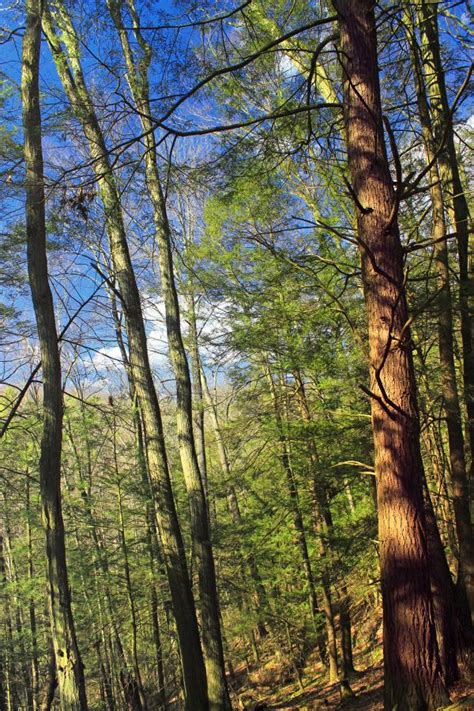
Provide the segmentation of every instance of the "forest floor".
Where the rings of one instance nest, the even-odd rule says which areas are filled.
[[[239,693],[240,703],[239,708],[246,711],[278,709],[283,710],[299,709],[303,711],[317,711],[325,709],[337,709],[343,711],[383,711],[383,665],[379,665],[358,672],[350,678],[350,686],[355,695],[351,698],[341,699],[339,684],[328,683],[320,673],[312,679],[305,676],[303,691],[298,684],[290,683],[282,687],[269,689],[267,685],[253,685]],[[467,711],[474,711],[474,689],[464,683],[460,683],[450,691],[452,705],[448,707],[450,711],[455,711],[463,709]]]
[[[282,660],[269,655],[263,655],[259,665],[249,669],[241,668],[236,670],[233,686],[235,707],[244,711],[261,711],[268,709],[299,709],[303,711],[318,711],[324,709],[337,709],[341,711],[383,711],[383,664],[380,658],[381,642],[381,631],[379,626],[376,632],[377,642],[355,652],[354,663],[357,672],[348,679],[354,696],[347,698],[341,698],[340,683],[328,683],[326,672],[321,663],[311,656],[300,674],[302,686],[293,674],[289,674]],[[465,683],[460,683],[450,691],[452,705],[448,707],[451,711],[461,709],[474,711],[474,688]]]

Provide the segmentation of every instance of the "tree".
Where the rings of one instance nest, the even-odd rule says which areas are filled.
[[[157,502],[157,516],[161,542],[173,603],[174,613],[178,628],[187,704],[197,709],[206,709],[208,705],[205,674],[194,603],[186,562],[182,538],[173,498],[159,404],[151,372],[144,324],[139,294],[127,242],[119,195],[111,169],[109,155],[84,79],[80,62],[79,43],[69,16],[60,3],[53,3],[53,14],[48,10],[42,22],[64,88],[82,126],[88,141],[105,213],[110,250],[120,296],[125,315],[132,375],[146,432],[147,456]],[[63,48],[55,29],[55,18],[66,48]]]
[[[39,87],[39,67],[41,36],[41,2],[30,0],[27,4],[27,24],[23,43],[22,66],[22,93],[26,172],[26,220],[28,272],[40,346],[43,380],[43,429],[39,464],[43,523],[46,538],[47,572],[50,614],[58,688],[61,704],[71,710],[87,711],[87,701],[83,666],[77,642],[71,602],[66,559],[65,536],[61,502],[61,462],[63,403],[60,359],[53,301],[49,284],[46,245],[45,204]]]
[[[409,320],[404,289],[403,253],[398,230],[397,215],[400,196],[394,193],[385,145],[378,73],[375,20],[372,2],[347,1],[334,4],[338,12],[340,31],[340,56],[343,74],[344,112],[348,165],[357,214],[358,239],[361,257],[370,349],[370,389],[375,455],[384,627],[385,709],[436,708],[446,701],[434,624],[422,489],[423,471],[419,439],[419,422]]]
[[[152,203],[156,238],[159,248],[158,256],[161,276],[161,284],[165,305],[168,344],[175,377],[177,406],[177,430],[181,461],[188,495],[192,525],[193,548],[199,583],[199,597],[202,622],[202,640],[209,698],[211,709],[230,709],[230,701],[226,682],[215,569],[208,512],[203,480],[198,461],[193,425],[192,387],[190,373],[182,335],[180,311],[175,281],[170,228],[165,199],[158,170],[157,157],[157,147],[151,115],[148,78],[148,70],[152,55],[151,47],[144,39],[140,31],[140,22],[133,2],[128,3],[134,28],[134,37],[142,52],[142,58],[134,57],[122,17],[121,3],[110,0],[108,6],[121,40],[127,71],[126,75],[144,134],[145,150],[146,182]]]

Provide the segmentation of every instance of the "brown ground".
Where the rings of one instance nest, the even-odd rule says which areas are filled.
[[[371,666],[353,676],[350,680],[350,685],[355,695],[353,698],[341,699],[339,685],[326,683],[322,669],[315,665],[311,675],[311,667],[306,667],[303,682],[303,689],[294,681],[285,685],[278,681],[278,666],[269,660],[263,667],[247,676],[246,681],[234,697],[236,707],[248,711],[259,711],[265,709],[301,709],[301,711],[316,711],[326,709],[335,709],[347,711],[383,711],[383,664]],[[448,708],[452,711],[459,709],[474,711],[474,689],[466,684],[458,684],[450,693],[453,705]]]

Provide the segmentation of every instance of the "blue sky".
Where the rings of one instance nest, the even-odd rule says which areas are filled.
[[[63,108],[62,90],[46,42],[43,40],[41,66],[41,87],[43,95],[43,118],[45,126],[44,145],[48,176],[51,180],[61,167],[61,161],[71,162],[75,153],[80,149],[81,141],[71,135],[62,135],[56,120]],[[61,326],[67,318],[67,313],[60,299],[65,298],[70,312],[96,288],[99,278],[90,265],[91,253],[83,241],[83,252],[77,255],[73,249],[70,253],[62,246],[60,253],[50,252],[50,265],[53,285],[57,294],[57,309]],[[96,89],[112,96],[116,85],[114,78],[100,66],[100,60],[107,60],[115,38],[115,32],[104,31],[101,22],[89,26],[83,53],[83,63],[88,81]],[[21,32],[0,46],[0,69],[17,87],[20,79],[21,38]],[[23,204],[23,196],[20,189],[13,193],[11,188],[4,185],[1,222],[5,229],[11,221],[21,219]],[[149,11],[143,13],[142,24],[155,24],[162,21],[159,13],[181,21],[187,16],[171,2],[160,2],[151,4]],[[7,106],[9,112],[5,120],[9,128],[15,128],[17,139],[21,140],[21,108],[17,96]],[[2,3],[0,21],[1,27],[20,28],[24,18],[16,11],[11,10],[7,3]],[[96,348],[101,340],[112,341],[113,337],[110,321],[104,320],[96,336],[90,338],[90,348]],[[106,296],[102,295],[83,314],[85,318],[94,321],[94,316],[106,309]],[[26,289],[14,294],[15,305],[27,315],[31,314],[28,292]],[[199,39],[199,33],[183,29],[179,34],[179,41],[182,48]],[[153,339],[160,331],[160,307],[149,320],[149,330]],[[204,105],[193,101],[182,107],[181,116],[193,116],[197,107]],[[61,240],[67,244],[67,230],[84,230],[85,226],[72,222],[69,227],[62,225]],[[153,78],[156,79],[166,65],[165,58],[160,62],[159,56],[154,62]],[[100,231],[101,210],[97,207],[94,216],[94,229]],[[221,12],[236,3],[219,3],[215,5],[215,12]],[[461,115],[468,116],[472,113],[472,105],[466,102],[463,106]],[[82,6],[91,11],[95,10],[96,2],[89,0]],[[126,126],[133,132],[139,131],[135,120]],[[157,368],[163,366],[162,355],[158,353],[156,359]],[[20,381],[27,365],[13,376]],[[63,275],[65,262],[69,265],[66,279]],[[192,18],[203,17],[204,13],[194,12]],[[145,34],[156,39],[157,33],[150,31]],[[190,86],[193,78],[185,77],[186,85]],[[448,47],[455,44],[446,34]],[[13,293],[10,289],[5,298],[10,300]],[[210,105],[211,111],[218,110],[218,106]],[[458,7],[453,11],[461,14],[462,8]],[[91,349],[89,356],[92,361],[95,356]],[[457,85],[453,82],[449,89],[454,90]],[[111,24],[107,17],[106,24],[109,28]],[[106,348],[115,349],[113,343]],[[83,326],[87,331],[87,320]],[[127,124],[124,120],[121,130]],[[71,182],[78,181],[72,177]]]

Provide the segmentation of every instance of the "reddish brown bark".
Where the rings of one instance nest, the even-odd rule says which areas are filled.
[[[437,646],[430,581],[422,487],[423,473],[419,437],[419,422],[408,316],[404,284],[403,254],[397,222],[397,199],[393,189],[385,147],[377,59],[377,46],[373,2],[347,0],[334,3],[339,15],[340,35],[340,59],[343,69],[344,115],[351,189],[357,211],[357,221],[368,326],[371,383],[370,388],[378,498],[380,556],[384,622],[385,708],[398,710],[435,709],[447,701]]]

